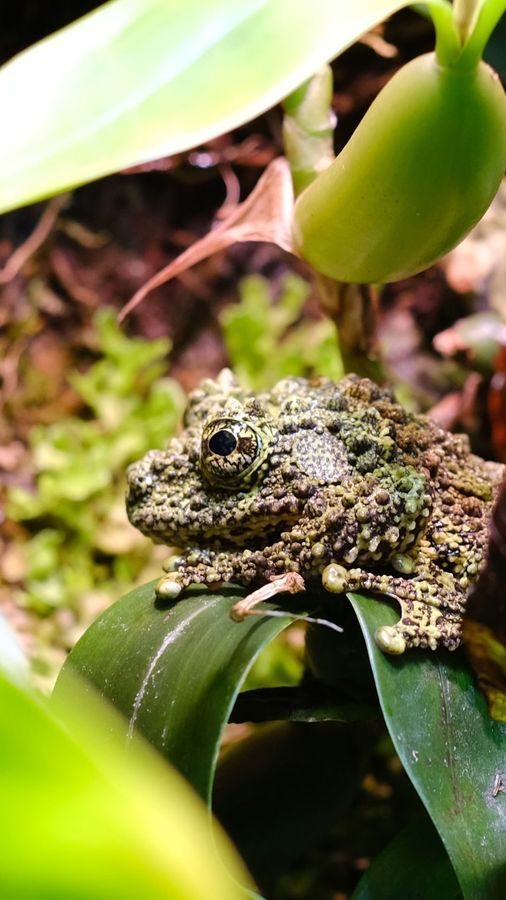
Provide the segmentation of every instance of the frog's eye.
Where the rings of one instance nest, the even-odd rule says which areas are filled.
[[[214,433],[208,440],[208,449],[214,454],[224,457],[230,456],[237,449],[237,439],[233,432],[227,429],[223,429]]]
[[[251,425],[231,418],[223,418],[209,423],[204,430],[202,438],[201,455],[201,465],[206,475],[211,482],[225,486],[233,486],[239,481],[243,481],[257,468],[263,457],[261,437]]]

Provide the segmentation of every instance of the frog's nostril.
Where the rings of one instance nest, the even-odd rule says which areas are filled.
[[[136,504],[144,498],[149,491],[152,484],[152,478],[143,474],[139,464],[130,465],[127,471],[127,487],[126,498],[127,506],[130,507]]]

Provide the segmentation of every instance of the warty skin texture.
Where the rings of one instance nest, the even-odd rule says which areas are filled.
[[[409,647],[459,646],[461,621],[469,588],[478,575],[485,559],[490,512],[506,467],[471,455],[467,437],[447,433],[428,419],[406,412],[386,389],[351,374],[338,383],[327,380],[284,379],[269,392],[254,396],[241,389],[227,369],[215,381],[207,380],[190,396],[183,429],[165,451],[153,450],[128,469],[127,511],[132,524],[156,541],[181,548],[181,555],[172,558],[158,588],[160,596],[177,596],[183,588],[195,583],[215,586],[231,581],[255,588],[286,572],[298,572],[308,585],[319,579],[329,592],[363,591],[394,596],[401,606],[401,619],[396,625],[380,627],[375,638],[385,652],[400,653]]]

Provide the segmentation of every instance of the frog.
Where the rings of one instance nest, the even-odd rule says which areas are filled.
[[[171,439],[166,450],[152,450],[127,469],[127,511],[130,522],[146,536],[178,550],[169,559],[156,590],[159,598],[175,599],[192,584],[214,589],[231,582],[253,589],[294,578],[306,588],[319,583],[331,594],[361,593],[397,602],[401,614],[397,623],[380,625],[375,634],[376,643],[386,653],[397,655],[412,647],[456,649],[461,642],[461,625],[468,595],[485,564],[490,516],[506,467],[473,455],[467,435],[450,433],[426,416],[404,409],[390,389],[352,373],[337,381],[324,377],[286,377],[266,391],[255,393],[243,387],[228,369],[213,379],[206,379],[190,394],[181,432]]]

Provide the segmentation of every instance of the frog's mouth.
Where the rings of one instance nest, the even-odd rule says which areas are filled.
[[[284,535],[293,526],[293,522],[278,523],[274,527],[271,522],[268,527],[261,527],[259,534],[258,523],[253,523],[251,528],[244,526],[231,529],[225,534],[214,535],[209,531],[205,536],[199,535],[189,535],[189,542],[201,546],[218,550],[247,549],[254,551],[262,549],[282,541]]]
[[[189,546],[216,550],[245,549],[258,550],[282,540],[282,535],[293,527],[298,519],[298,515],[287,515],[277,521],[273,521],[271,516],[263,515],[244,521],[227,521],[210,510],[208,516],[193,516],[186,510],[171,511],[170,516],[150,504],[132,503],[130,497],[127,503],[127,513],[131,524],[156,543],[163,543],[183,550]]]

